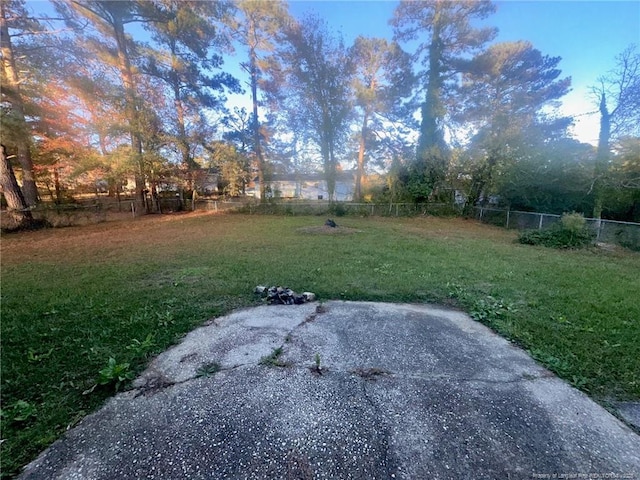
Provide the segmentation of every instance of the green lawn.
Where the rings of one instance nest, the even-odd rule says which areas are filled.
[[[208,318],[257,302],[251,291],[258,284],[281,284],[299,291],[314,291],[321,300],[338,299],[402,302],[435,302],[459,307],[524,347],[551,369],[600,401],[640,398],[640,254],[628,252],[564,251],[514,244],[515,233],[461,219],[421,218],[337,218],[337,223],[359,231],[341,235],[305,233],[304,227],[322,225],[324,217],[201,215],[148,216],[135,221],[7,235],[2,238],[2,473],[9,477],[87,413],[99,406],[115,389],[115,384],[101,385],[86,395],[112,357],[118,365],[130,364],[129,371],[138,372],[151,358]]]

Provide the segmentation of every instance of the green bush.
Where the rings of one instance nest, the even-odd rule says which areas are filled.
[[[347,209],[343,203],[339,202],[335,202],[330,204],[329,209],[329,213],[338,217],[346,216],[347,212],[348,214]]]
[[[555,248],[583,248],[593,244],[594,236],[588,229],[584,217],[576,213],[562,215],[561,221],[544,230],[525,231],[519,235],[518,242],[523,244],[538,245]]]

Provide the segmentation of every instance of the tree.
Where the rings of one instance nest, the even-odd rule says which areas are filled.
[[[286,26],[290,22],[285,3],[279,0],[239,0],[235,3],[241,16],[231,26],[237,33],[238,40],[248,48],[248,63],[242,64],[250,76],[250,85],[252,101],[252,119],[253,147],[257,162],[261,201],[266,198],[266,190],[265,173],[266,169],[262,143],[263,141],[259,116],[259,105],[258,90],[261,79],[261,74],[267,63],[263,55],[273,52],[275,48],[273,40]]]
[[[318,146],[323,163],[329,198],[333,200],[334,196],[338,165],[338,149],[346,134],[349,116],[352,112],[352,93],[350,87],[353,71],[353,61],[343,43],[330,35],[325,24],[318,17],[305,17],[301,23],[292,23],[286,31],[287,47],[280,52],[286,82],[282,88],[284,102],[288,102],[289,122]]]
[[[600,115],[600,128],[595,169],[592,190],[594,194],[594,203],[593,218],[601,219],[603,207],[603,191],[611,157],[611,140],[628,135],[640,136],[640,55],[633,44],[616,57],[616,64],[613,70],[606,75],[600,78],[599,85],[593,89],[597,102]]]
[[[22,0],[3,1],[0,4],[0,44],[2,56],[1,89],[1,101],[10,108],[2,108],[2,129],[3,145],[10,145],[15,146],[17,157],[22,169],[22,191],[23,199],[29,207],[36,204],[38,196],[31,155],[31,137],[25,115],[25,100],[23,96],[21,84],[20,71],[14,51],[10,29],[19,29],[29,31],[40,29],[40,25],[26,14]],[[11,138],[7,138],[6,130],[11,132]]]
[[[221,180],[220,184],[225,195],[233,197],[238,196],[245,193],[245,187],[251,173],[247,169],[246,155],[236,149],[235,145],[222,141],[216,141],[206,147],[210,155],[210,166],[215,168],[221,173]]]
[[[410,96],[414,82],[409,55],[404,52],[397,43],[378,38],[366,38],[359,35],[350,50],[350,55],[355,68],[354,79],[354,86],[356,98],[356,105],[361,109],[362,123],[359,135],[359,146],[356,179],[354,193],[354,199],[359,202],[362,198],[362,182],[365,171],[365,152],[367,145],[377,133],[379,139],[390,123],[407,112],[400,110],[403,105],[403,100]]]
[[[422,89],[424,93],[424,101],[421,108],[421,123],[413,175],[417,184],[426,192],[422,194],[425,198],[444,180],[449,160],[449,148],[445,140],[444,129],[447,116],[447,101],[454,95],[456,87],[456,74],[464,70],[466,65],[465,56],[478,50],[496,35],[496,30],[492,28],[473,28],[472,23],[477,19],[484,19],[496,9],[489,0],[470,0],[448,1],[434,0],[420,1],[402,0],[394,12],[394,16],[390,22],[394,27],[396,40],[406,42],[420,41],[414,55],[414,60],[420,60],[426,70],[420,73],[425,79]]]
[[[612,144],[612,154],[604,184],[602,188],[602,196],[603,214],[612,219],[636,222],[640,221],[640,137],[625,136],[618,139]]]
[[[588,144],[583,144],[568,137],[527,144],[521,142],[516,158],[497,167],[493,180],[493,192],[499,196],[501,202],[515,210],[533,211],[557,214],[574,211],[588,213],[592,207],[592,200],[586,192],[591,181],[593,166],[595,159],[595,148]]]
[[[0,186],[7,202],[8,212],[13,218],[18,228],[29,226],[33,222],[33,218],[24,198],[21,190],[17,182],[11,165],[8,158],[5,145],[1,143],[0,147],[1,151],[0,166]]]
[[[464,102],[458,116],[475,130],[471,145],[479,154],[480,160],[475,164],[472,174],[472,180],[466,207],[473,208],[481,197],[486,199],[496,169],[501,163],[518,158],[517,150],[526,145],[542,145],[546,140],[563,134],[570,123],[569,118],[554,118],[542,113],[544,107],[552,107],[556,101],[569,91],[571,78],[559,78],[561,73],[557,66],[562,58],[545,56],[528,42],[507,42],[495,44],[469,62],[468,71],[464,74],[461,91]]]
[[[125,24],[140,21],[140,2],[121,1],[57,0],[55,4],[57,9],[66,19],[70,26],[82,31],[86,37],[83,41],[85,45],[91,46],[99,57],[105,60],[117,69],[124,92],[124,110],[126,114],[132,154],[135,160],[136,168],[135,180],[136,184],[136,194],[142,202],[146,204],[145,185],[145,169],[143,156],[142,131],[140,112],[141,104],[137,90],[137,83],[134,69],[132,63],[131,51],[136,49],[132,39],[125,31]],[[86,28],[80,29],[79,19],[84,19],[95,29],[92,33]]]
[[[143,71],[164,83],[172,100],[170,120],[171,125],[166,126],[172,141],[176,144],[184,172],[195,167],[194,155],[195,143],[200,137],[201,132],[206,121],[203,116],[203,109],[221,110],[223,106],[225,88],[235,93],[240,91],[238,81],[226,72],[212,73],[221,68],[223,61],[220,50],[228,49],[227,39],[219,32],[218,24],[226,14],[229,5],[223,2],[209,2],[177,0],[162,0],[143,4],[145,15],[152,20],[145,25],[151,32],[156,45],[161,48],[150,49],[146,60],[143,65]]]

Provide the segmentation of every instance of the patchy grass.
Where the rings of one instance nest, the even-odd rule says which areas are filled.
[[[640,399],[640,301],[640,255],[631,252],[561,251],[516,244],[514,232],[459,219],[423,218],[342,218],[339,226],[359,231],[352,235],[310,235],[305,229],[321,226],[325,217],[294,217],[191,214],[143,217],[134,221],[13,234],[2,237],[2,473],[9,477],[65,431],[126,383],[129,372],[139,372],[150,359],[207,319],[256,302],[252,292],[256,284],[278,284],[316,293],[321,300],[338,299],[401,302],[435,302],[459,307],[529,350],[533,356],[564,378],[596,398]]]

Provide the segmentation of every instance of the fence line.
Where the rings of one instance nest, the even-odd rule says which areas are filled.
[[[476,207],[476,218],[483,222],[511,229],[525,230],[530,229],[536,229],[540,230],[560,221],[562,215],[534,212],[526,212],[494,208]],[[585,218],[586,223],[598,242],[617,244],[635,250],[640,250],[640,223],[589,218]]]
[[[339,216],[344,215],[377,216],[455,215],[460,215],[460,208],[452,204],[430,203],[363,203],[316,201],[287,201],[259,203],[228,200],[200,198],[196,199],[159,198],[157,207],[163,212],[186,210],[202,210],[216,212],[238,210],[248,213],[266,213],[296,215],[316,215],[323,214]],[[55,226],[76,225],[106,221],[108,213],[117,212],[121,215],[137,216],[146,209],[141,200],[130,198],[123,198],[118,201],[107,201],[96,199],[88,204],[39,205],[33,212],[35,217],[46,219]],[[540,230],[560,221],[562,215],[534,212],[526,212],[514,210],[482,207],[475,207],[475,217],[480,221],[509,229],[536,229]],[[593,232],[598,242],[617,244],[640,252],[640,223],[586,218],[587,225]]]

